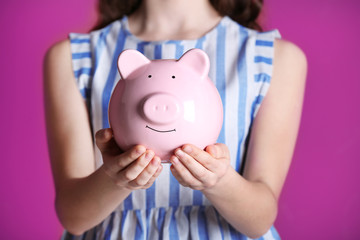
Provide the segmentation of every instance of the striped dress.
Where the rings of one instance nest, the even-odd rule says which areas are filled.
[[[224,17],[217,26],[202,37],[194,40],[158,41],[150,42],[142,40],[131,34],[129,30],[127,17],[116,21],[104,28],[87,34],[70,33],[73,68],[78,87],[88,106],[93,133],[101,129],[109,127],[108,116],[108,104],[113,89],[120,77],[117,68],[117,57],[125,49],[136,49],[144,54],[148,59],[178,59],[183,53],[192,48],[199,48],[205,51],[210,59],[210,70],[209,75],[219,91],[224,106],[224,121],[218,141],[227,145],[231,154],[231,166],[240,173],[242,168],[242,161],[246,151],[247,140],[253,121],[270,84],[272,72],[273,46],[274,39],[280,37],[277,30],[261,33],[244,27],[235,22],[228,17]],[[170,172],[170,164],[164,164],[162,172],[151,188],[143,190],[135,190],[101,223],[81,236],[73,236],[65,231],[62,239],[104,239],[108,240],[123,239],[127,240],[138,239],[168,239],[172,240],[181,239],[250,239],[234,229],[216,210],[200,191],[194,190],[181,186]],[[280,239],[274,227],[259,239]],[[102,162],[100,151],[96,148],[96,167],[101,166]]]

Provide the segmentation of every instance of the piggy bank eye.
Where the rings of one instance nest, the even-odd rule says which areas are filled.
[[[172,75],[172,78],[175,79],[175,77],[176,76]]]
[[[151,78],[152,76],[153,75],[148,75],[148,78]]]

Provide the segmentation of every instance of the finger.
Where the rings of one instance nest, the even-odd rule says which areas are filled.
[[[218,155],[217,147],[214,145],[208,145],[205,149],[205,151],[209,153],[212,157],[217,158],[219,158],[219,153]]]
[[[204,171],[202,168],[208,169],[206,170],[213,171],[215,167],[213,165],[214,160],[212,156],[206,152],[192,145],[188,144],[186,144],[180,149],[176,149],[175,153],[187,168],[193,173],[193,171],[202,171],[198,173],[194,172],[194,174],[202,176]],[[198,167],[200,166],[203,168]],[[183,154],[183,156],[180,155]]]
[[[108,143],[112,137],[112,132],[110,128],[106,128],[108,129],[102,129],[96,132],[95,136],[96,144],[101,151],[102,151],[107,148]]]
[[[146,167],[138,176],[138,177],[129,183],[132,186],[143,186],[149,182],[152,177],[156,172],[159,166],[161,161],[160,158],[155,156]]]
[[[189,187],[189,184],[185,183],[185,182],[182,178],[178,172],[175,168],[173,164],[172,166],[171,164],[170,169],[172,173],[175,178],[179,183],[180,184],[185,187]]]
[[[120,154],[121,152],[120,148],[118,146],[115,141],[113,137],[113,133],[111,128],[106,128],[108,129],[102,129],[97,132],[96,131],[95,138],[96,144],[100,151],[104,154],[108,153],[113,154]]]
[[[141,156],[146,150],[145,146],[140,145],[138,145],[133,147],[127,151],[119,155],[111,156],[107,156],[103,157],[104,166],[106,170],[110,173],[115,174],[117,174],[124,169]]]
[[[150,179],[144,186],[144,188],[148,188],[151,187],[151,186],[155,181],[160,174],[161,174],[163,168],[164,167],[160,164],[157,169],[155,173]],[[161,163],[161,160],[160,161]]]
[[[192,188],[203,185],[202,184],[201,181],[195,176],[194,175],[181,161],[178,157],[174,156],[173,155],[170,159],[171,162],[173,167],[173,171],[172,171],[177,180],[183,185],[186,186],[191,186]]]
[[[141,172],[145,169],[154,156],[154,152],[150,150],[146,150],[146,152],[144,153],[134,161],[126,168],[122,171],[120,173],[124,180],[129,182],[133,180],[139,176]]]
[[[215,158],[229,158],[230,156],[229,150],[228,149],[226,145],[221,143],[215,143],[215,144],[207,146],[205,150],[207,152],[212,156]]]
[[[121,154],[117,161],[117,166],[119,167],[118,171],[126,167],[132,163],[136,160],[142,155],[146,152],[146,148],[144,146],[140,145],[136,145],[127,151]]]

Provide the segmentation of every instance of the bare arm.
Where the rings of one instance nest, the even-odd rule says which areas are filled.
[[[151,151],[142,146],[136,146],[123,154],[113,140],[111,129],[101,130],[96,135],[97,144],[103,155],[104,165],[95,171],[94,150],[88,116],[85,104],[76,86],[71,64],[70,42],[66,40],[55,45],[49,50],[46,56],[44,66],[44,94],[48,143],[56,193],[56,211],[61,222],[66,229],[74,234],[79,234],[96,225],[108,216],[134,189],[150,187],[161,170],[160,159]]]
[[[294,44],[278,39],[275,43],[274,71],[271,85],[255,119],[251,135],[244,173],[244,176],[239,175],[235,170],[229,167],[229,155],[227,147],[222,144],[211,145],[204,152],[191,145],[192,151],[187,151],[188,145],[183,146],[181,151],[177,150],[172,160],[173,164],[172,171],[174,175],[183,185],[202,190],[205,195],[213,204],[224,218],[238,230],[248,236],[254,238],[260,237],[269,229],[276,219],[278,200],[290,165],[299,127],[304,92],[307,63],[305,56]]]

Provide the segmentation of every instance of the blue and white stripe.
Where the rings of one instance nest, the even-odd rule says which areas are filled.
[[[218,26],[199,39],[193,40],[145,42],[130,33],[126,17],[114,22],[105,28],[88,34],[70,34],[71,47],[74,73],[80,91],[84,92],[83,97],[92,105],[88,108],[91,113],[93,132],[109,126],[107,115],[108,103],[113,89],[120,78],[117,68],[117,56],[125,49],[137,49],[150,59],[178,59],[183,53],[192,48],[199,48],[204,50],[210,58],[210,69],[209,76],[217,87],[224,105],[224,122],[218,141],[224,143],[229,147],[231,155],[231,166],[240,171],[245,148],[245,143],[254,118],[268,89],[271,80],[274,39],[280,36],[277,31],[273,31],[261,33],[243,27],[233,21],[229,17],[224,17]],[[151,188],[144,190],[136,190],[107,218],[99,225],[82,236],[76,237],[65,232],[63,239],[222,239],[249,239],[230,226],[218,213],[208,200],[203,196],[201,192],[182,187],[172,175],[168,164],[165,164],[162,172]],[[261,239],[280,239],[275,229],[271,228]],[[101,166],[102,162],[100,152],[96,149],[96,167]]]
[[[89,93],[91,86],[92,79],[93,73],[93,67],[92,69],[93,63],[92,52],[90,48],[91,40],[89,35],[85,34],[70,34],[71,42],[71,47],[73,63],[73,69],[75,78],[76,78],[79,89],[82,95],[86,99],[90,99]]]

